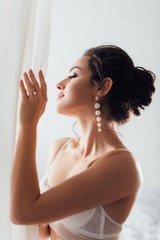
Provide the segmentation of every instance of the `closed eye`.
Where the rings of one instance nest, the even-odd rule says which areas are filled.
[[[71,78],[69,79],[77,77],[77,75],[73,75],[68,77]]]

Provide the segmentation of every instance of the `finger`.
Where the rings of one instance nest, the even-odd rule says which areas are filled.
[[[41,96],[40,87],[38,83],[32,70],[31,68],[29,71],[29,75],[34,86],[37,94],[37,96]]]
[[[40,70],[39,73],[39,77],[41,85],[41,89],[43,98],[47,101],[48,100],[47,93],[47,84],[46,84],[44,76],[42,70]]]
[[[33,85],[30,80],[27,73],[25,72],[23,75],[27,86],[28,90],[29,93],[34,91],[35,90]]]
[[[22,95],[22,98],[27,98],[28,96],[27,97],[27,92],[24,86],[23,80],[21,78],[20,83],[20,87]]]

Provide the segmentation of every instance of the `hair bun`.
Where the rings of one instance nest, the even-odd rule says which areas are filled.
[[[156,79],[154,73],[142,67],[134,67],[135,84],[134,85],[134,93],[133,97],[131,101],[131,108],[135,115],[140,115],[140,109],[138,108],[144,109],[143,105],[144,106],[148,106],[151,103],[152,99],[152,95],[155,91],[155,88],[154,83]]]

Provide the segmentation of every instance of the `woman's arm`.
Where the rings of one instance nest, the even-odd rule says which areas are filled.
[[[47,87],[42,71],[39,71],[39,77],[41,85],[41,89],[32,71],[29,70],[30,80],[26,72],[24,76],[26,82],[29,93],[36,91],[36,95],[27,95],[27,92],[24,86],[23,81],[20,82],[21,91],[22,95],[22,99],[20,107],[20,127],[17,141],[14,153],[13,160],[11,182],[11,196],[10,217],[11,221],[15,224],[18,219],[20,220],[20,216],[29,209],[40,195],[40,191],[36,163],[36,153],[37,131],[37,125],[40,118],[44,112],[47,101]]]
[[[13,164],[12,168],[11,189],[11,202],[10,217],[12,222],[15,223],[20,218],[21,214],[25,212],[31,205],[32,207],[34,202],[40,195],[40,190],[39,186],[38,175],[36,165],[36,141],[37,129],[35,128],[22,128],[20,127],[19,133],[14,154]]]

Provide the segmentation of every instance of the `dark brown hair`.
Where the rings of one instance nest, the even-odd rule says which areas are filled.
[[[149,71],[142,67],[135,67],[132,60],[126,52],[120,48],[114,45],[102,45],[86,50],[83,56],[90,56],[88,63],[88,65],[92,72],[91,81],[91,85],[100,84],[104,78],[108,77],[112,79],[113,84],[110,90],[103,100],[101,104],[103,110],[102,114],[104,114],[106,104],[108,104],[110,112],[109,120],[119,123],[126,123],[130,116],[130,112],[137,116],[141,115],[140,114],[140,108],[144,110],[144,106],[148,106],[152,100],[152,95],[155,91],[154,83],[156,78],[153,72]]]

